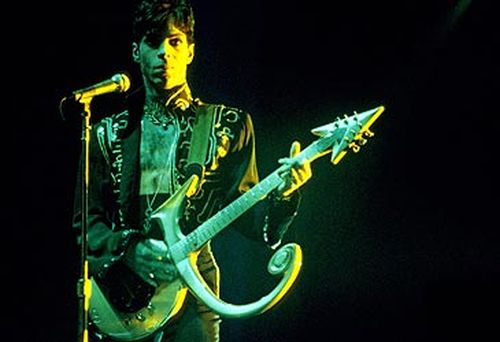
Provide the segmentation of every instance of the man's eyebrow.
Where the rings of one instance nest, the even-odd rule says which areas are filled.
[[[167,38],[182,37],[182,33],[176,33],[168,34],[168,32],[166,36]]]

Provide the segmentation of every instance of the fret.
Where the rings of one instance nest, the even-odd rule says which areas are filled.
[[[200,241],[207,241],[212,237],[209,234],[208,227],[208,225],[206,229],[200,229],[196,231],[198,232]]]

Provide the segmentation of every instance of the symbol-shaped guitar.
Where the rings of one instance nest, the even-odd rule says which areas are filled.
[[[169,247],[171,260],[177,268],[181,278],[171,283],[159,285],[148,305],[135,312],[122,312],[113,307],[93,279],[90,315],[100,331],[121,341],[135,341],[147,337],[163,326],[178,313],[183,304],[188,289],[212,310],[224,317],[239,318],[261,314],[276,305],[290,289],[297,278],[302,264],[302,254],[300,246],[294,243],[285,244],[273,255],[268,265],[268,270],[272,275],[283,274],[282,278],[272,291],[255,302],[239,305],[227,303],[213,293],[204,281],[196,267],[196,260],[199,252],[202,247],[237,218],[279,186],[282,180],[277,169],[249,190],[187,235],[183,235],[177,223],[182,214],[186,198],[197,180],[197,175],[193,176],[152,215],[158,220],[164,232],[166,242]],[[315,160],[330,153],[332,164],[338,164],[350,148],[356,153],[373,134],[369,129],[385,109],[382,105],[373,109],[340,118],[329,124],[315,128],[311,132],[320,137],[295,156],[298,162]]]

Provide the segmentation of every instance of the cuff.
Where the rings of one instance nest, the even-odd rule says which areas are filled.
[[[275,192],[271,193],[268,198],[268,206],[266,215],[264,219],[263,238],[266,243],[270,248],[274,249],[278,247],[292,222],[297,214],[297,212],[301,199],[301,195],[298,189],[291,196],[284,198]]]

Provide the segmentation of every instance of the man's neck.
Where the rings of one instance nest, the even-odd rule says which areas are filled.
[[[190,90],[186,82],[183,84],[179,85],[172,88],[160,91],[161,93],[150,91],[146,91],[146,103],[158,103],[163,104],[167,106],[175,102],[179,97],[189,102],[192,100]]]

